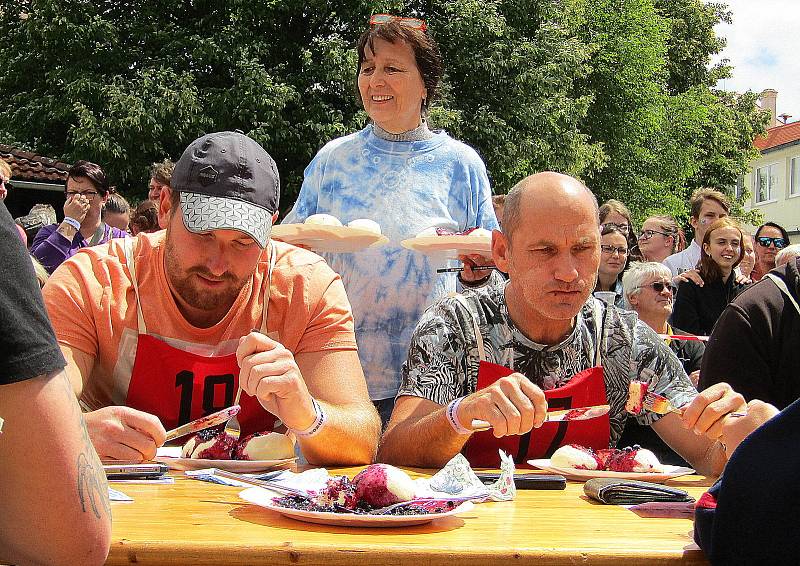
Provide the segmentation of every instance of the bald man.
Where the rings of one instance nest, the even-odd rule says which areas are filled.
[[[651,390],[667,397],[675,407],[686,407],[683,416],[673,413],[662,416],[646,411],[635,417],[640,424],[649,425],[701,473],[718,474],[741,437],[741,427],[761,425],[755,417],[727,418],[732,410],[747,410],[743,398],[723,383],[698,394],[676,357],[652,329],[638,320],[634,312],[619,310],[592,297],[600,259],[600,238],[597,201],[589,190],[573,177],[550,172],[529,176],[512,189],[505,202],[503,232],[493,231],[492,252],[496,265],[510,276],[507,283],[497,280],[486,287],[441,300],[427,310],[416,328],[403,372],[403,382],[378,455],[378,461],[437,468],[462,451],[474,467],[497,467],[499,447],[512,455],[517,463],[524,466],[528,459],[547,457],[561,445],[578,444],[598,449],[616,445],[628,417],[625,407],[631,380],[646,382]],[[544,422],[549,410],[609,404],[610,414],[589,421]],[[473,419],[488,421],[492,430],[475,432]],[[726,436],[731,420],[737,422],[737,433]]]

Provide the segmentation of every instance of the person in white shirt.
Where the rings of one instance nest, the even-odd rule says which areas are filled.
[[[695,190],[690,199],[691,213],[690,224],[694,232],[694,237],[690,245],[684,250],[666,258],[663,262],[672,272],[673,277],[682,273],[696,268],[700,259],[701,249],[698,243],[702,241],[708,227],[716,221],[729,215],[730,205],[728,198],[721,192],[707,188]]]

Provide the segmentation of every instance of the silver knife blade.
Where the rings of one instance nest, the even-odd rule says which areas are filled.
[[[549,411],[544,422],[576,421],[593,419],[604,415],[608,413],[610,409],[610,405],[599,405],[593,406],[562,410]],[[471,428],[476,431],[488,430],[492,428],[490,424],[486,421],[474,419],[471,424]]]

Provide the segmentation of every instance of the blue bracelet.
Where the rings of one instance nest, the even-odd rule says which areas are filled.
[[[63,220],[64,223],[66,223],[76,229],[76,230],[80,230],[81,227],[81,223],[76,219],[71,217],[65,216]]]

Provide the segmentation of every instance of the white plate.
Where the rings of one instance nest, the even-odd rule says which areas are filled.
[[[428,255],[440,255],[443,253],[448,253],[452,256],[471,254],[481,254],[487,257],[491,257],[491,236],[450,235],[448,236],[434,236],[418,237],[404,240],[400,243],[405,248]]]
[[[295,245],[303,245],[317,252],[341,252],[348,253],[360,251],[370,247],[382,245],[389,241],[388,237],[366,230],[344,226],[338,226],[307,224],[283,224],[272,227],[271,237]]]
[[[292,519],[319,524],[338,526],[361,527],[397,527],[424,524],[439,518],[467,512],[473,508],[473,503],[469,501],[464,502],[454,509],[447,512],[416,515],[359,515],[347,513],[319,512],[291,509],[277,505],[271,500],[275,497],[281,497],[279,493],[259,487],[253,487],[240,492],[239,497],[251,503],[272,510]]]
[[[296,461],[295,457],[282,459],[266,460],[224,460],[179,458],[181,447],[175,447],[163,447],[158,449],[155,460],[168,465],[170,469],[181,471],[211,468],[217,468],[233,472],[246,473],[264,471],[281,467]]]
[[[626,479],[662,483],[673,478],[685,475],[694,474],[696,471],[690,468],[670,465],[663,465],[664,472],[620,472],[597,470],[589,470],[573,468],[559,467],[551,465],[550,459],[536,459],[534,460],[529,460],[528,464],[547,471],[565,476],[568,479],[579,481],[583,481],[594,478],[609,478]]]

